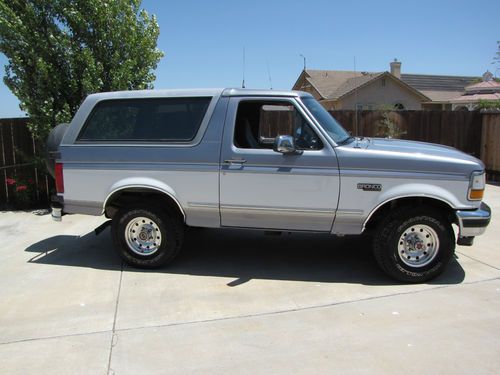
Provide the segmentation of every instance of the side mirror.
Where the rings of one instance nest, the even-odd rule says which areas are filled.
[[[303,151],[296,148],[295,141],[293,137],[289,135],[280,135],[275,138],[273,149],[276,153],[277,152],[287,155],[291,154],[294,155],[299,155],[303,153]]]

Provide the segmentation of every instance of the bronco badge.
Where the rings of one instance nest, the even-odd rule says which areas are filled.
[[[380,191],[382,190],[382,186],[381,184],[363,183],[358,183],[357,185],[357,189],[361,189],[364,191]]]

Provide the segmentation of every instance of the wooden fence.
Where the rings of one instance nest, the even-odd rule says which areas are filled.
[[[482,130],[482,139],[480,151],[480,157],[486,165],[487,173],[491,180],[500,181],[500,113],[483,113]]]
[[[403,133],[398,138],[436,143],[452,146],[476,157],[480,157],[483,115],[479,112],[457,111],[394,111],[386,114],[391,122]],[[372,137],[377,136],[386,137],[385,133],[380,131],[380,124],[385,113],[377,111],[358,111],[356,120],[356,111],[346,110],[340,110],[330,112],[344,127],[354,135]]]
[[[15,118],[13,119],[0,119],[0,209],[4,209],[12,207],[31,207],[42,206],[50,201],[50,195],[54,185],[51,177],[45,173],[45,169],[42,164],[43,146],[40,142],[35,141],[27,127],[28,118]]]
[[[385,114],[390,121],[403,133],[398,138],[449,145],[481,159],[486,164],[487,178],[491,181],[500,181],[500,116],[499,112],[438,111],[396,111]],[[330,112],[344,127],[354,135],[363,136],[386,136],[380,130],[380,125],[384,117],[384,113],[376,111],[362,111],[344,110]]]

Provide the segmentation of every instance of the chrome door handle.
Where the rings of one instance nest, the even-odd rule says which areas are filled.
[[[234,164],[241,165],[247,162],[246,161],[245,159],[228,159],[223,161],[225,162],[223,163],[228,164]]]

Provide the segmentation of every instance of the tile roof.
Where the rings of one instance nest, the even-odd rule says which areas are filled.
[[[322,98],[327,99],[337,99],[351,92],[355,89],[369,82],[378,78],[388,72],[361,72],[347,71],[325,70],[313,70],[307,69],[305,79],[318,91]],[[470,85],[480,77],[464,76],[431,75],[421,74],[401,74],[401,81],[422,95],[434,102],[446,102],[461,95],[464,91],[466,86]],[[293,86],[296,90],[301,88]]]
[[[348,71],[314,70],[306,70],[307,75],[309,75],[308,81],[316,88],[323,98],[331,99],[335,99],[339,97],[336,91],[344,92],[347,85],[347,81],[353,78],[357,78],[356,81],[364,75],[360,72]],[[356,88],[352,85],[352,89]]]
[[[306,80],[312,85],[313,85],[323,98],[328,99],[337,99],[370,82],[386,74],[391,74],[387,72],[367,72],[320,70],[306,70]],[[425,94],[419,92],[414,87],[409,87],[410,90],[415,90],[417,95],[425,96]],[[296,90],[301,88],[293,86]],[[395,80],[399,80],[396,77],[392,76]],[[401,84],[406,84],[403,80]]]
[[[337,89],[334,94],[335,99],[340,97],[369,82],[376,79],[385,73],[369,73],[364,75],[353,77],[348,79],[341,85]]]
[[[406,83],[420,91],[458,91],[463,92],[465,87],[478,80],[480,77],[464,76],[429,75],[421,74],[402,74],[401,79]]]
[[[450,99],[450,102],[455,103],[470,103],[477,102],[480,100],[486,100],[493,101],[500,100],[500,82],[492,81],[484,81],[465,87],[465,93],[461,93],[463,94]]]
[[[484,100],[493,101],[500,100],[500,93],[485,93],[481,94],[463,95],[451,99],[450,102],[455,103],[469,103],[476,102],[480,100]]]
[[[425,90],[421,90],[422,93],[431,99],[432,102],[447,102],[451,99],[461,95],[464,91],[445,91]]]
[[[500,93],[500,82],[492,81],[483,81],[478,83],[470,85],[465,88],[466,93],[474,92],[487,93]]]

